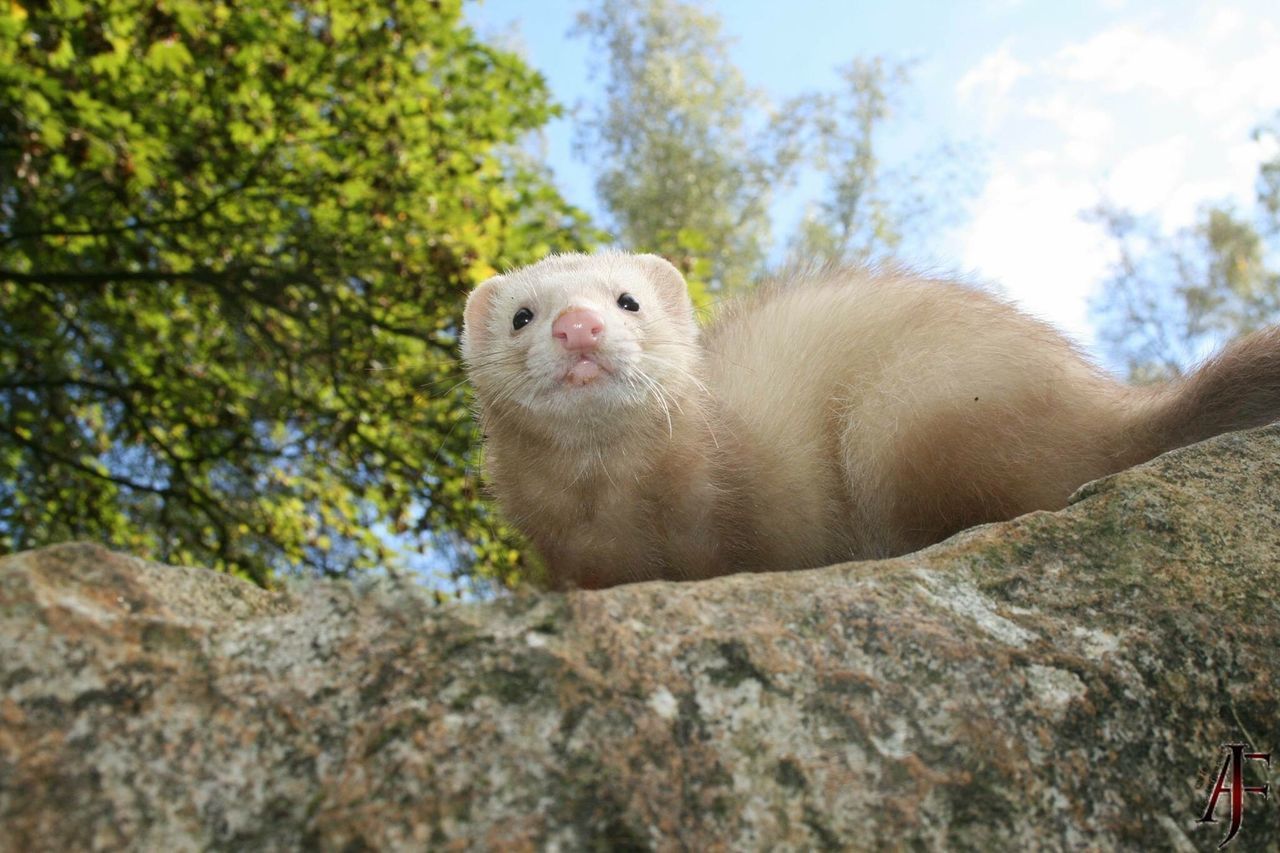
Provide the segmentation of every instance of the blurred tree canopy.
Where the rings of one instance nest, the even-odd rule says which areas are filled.
[[[887,259],[896,253],[907,228],[938,217],[952,200],[966,193],[962,151],[945,148],[905,168],[886,170],[876,141],[897,108],[910,75],[908,66],[879,58],[855,59],[839,71],[839,83],[833,91],[807,91],[772,105],[763,93],[749,86],[732,60],[720,20],[701,3],[684,0],[599,0],[579,18],[576,32],[590,41],[605,83],[603,95],[578,127],[577,151],[596,170],[598,197],[624,247],[663,254],[683,269],[699,296],[702,287],[733,290],[765,275],[772,238],[771,202],[795,186],[802,171],[815,173],[824,189],[785,241],[790,261],[852,263]]]
[[[826,197],[808,207],[791,240],[790,255],[800,262],[815,260],[847,264],[891,256],[901,242],[904,220],[898,213],[897,200],[884,191],[882,169],[874,141],[884,122],[890,118],[899,89],[907,83],[909,71],[905,65],[890,65],[880,58],[855,61],[840,70],[842,88],[832,93],[812,93],[800,97],[787,106],[790,112],[803,118],[802,126],[812,128],[808,148],[813,151],[812,162],[828,174]]]
[[[762,102],[760,93],[750,88],[731,60],[719,18],[697,4],[672,0],[602,0],[579,16],[576,32],[590,41],[605,83],[604,96],[579,126],[576,148],[597,172],[597,192],[621,243],[631,250],[656,252],[674,260],[695,286],[734,287],[748,284],[763,266],[768,242],[768,201],[783,166],[771,138],[752,122]]]
[[[1163,233],[1153,222],[1111,205],[1101,205],[1091,216],[1103,224],[1117,246],[1117,258],[1106,283],[1093,305],[1104,345],[1135,381],[1148,382],[1176,377],[1230,338],[1280,321],[1280,209],[1280,152],[1261,164],[1257,185],[1258,213],[1253,218],[1225,205],[1206,205],[1195,224],[1172,235]],[[1257,130],[1256,136],[1280,143],[1280,119]]]
[[[75,537],[95,539],[167,561],[208,565],[266,582],[279,566],[339,574],[388,561],[388,534],[400,534],[435,554],[452,555],[468,571],[504,577],[520,565],[509,534],[484,505],[469,461],[474,435],[457,358],[457,340],[464,293],[495,270],[589,243],[594,233],[537,168],[510,153],[510,145],[554,114],[543,80],[514,54],[488,47],[460,22],[460,0],[392,2],[265,0],[7,0],[0,8],[0,396],[0,549],[12,550]]]

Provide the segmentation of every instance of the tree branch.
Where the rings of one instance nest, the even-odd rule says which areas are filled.
[[[63,272],[22,272],[0,268],[0,279],[20,284],[83,285],[99,285],[117,281],[162,283],[172,281],[193,281],[201,283],[214,283],[220,280],[218,274],[208,270],[196,270],[185,272],[145,270],[110,270]]]
[[[80,379],[73,377],[40,377],[24,378],[0,377],[0,391],[24,388],[32,388],[83,387],[115,395],[123,394],[128,391],[143,388],[140,384],[112,385],[92,380]]]
[[[101,472],[76,460],[51,451],[31,440],[24,437],[11,427],[7,432],[21,444],[29,448],[38,455],[54,460],[101,480],[107,481],[137,491],[141,491],[165,496],[173,494],[172,488],[166,487],[157,487],[135,481],[130,479]]]
[[[239,181],[211,197],[204,205],[186,216],[137,221],[132,224],[100,228],[66,229],[44,229],[14,232],[0,241],[0,245],[27,239],[36,239],[49,236],[104,236],[132,231],[144,231],[162,227],[187,224],[196,221],[210,212],[222,201],[237,193],[249,188],[278,146],[278,141],[273,141],[263,151]]]

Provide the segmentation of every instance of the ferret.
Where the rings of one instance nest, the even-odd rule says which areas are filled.
[[[556,587],[598,588],[635,581],[700,579],[735,572],[802,568],[910,553],[977,524],[1063,507],[1079,485],[1220,432],[1266,424],[1280,417],[1280,326],[1245,336],[1187,377],[1156,387],[1128,387],[1103,373],[1057,331],[990,294],[955,282],[890,270],[828,268],[785,277],[725,306],[711,325],[699,330],[683,276],[660,256],[613,253],[559,255],[486,281],[469,294],[461,348],[476,395],[489,486],[502,512],[535,545]]]

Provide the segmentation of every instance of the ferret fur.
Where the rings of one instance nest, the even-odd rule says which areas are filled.
[[[1131,388],[1102,373],[1055,329],[974,288],[901,272],[830,268],[781,279],[722,309],[714,323],[700,332],[680,272],[656,255],[559,255],[479,285],[466,304],[463,352],[478,400],[488,481],[503,513],[535,544],[556,586],[594,588],[650,579],[697,579],[738,571],[792,569],[901,554],[926,546],[973,525],[1061,507],[1079,485],[1223,431],[1270,423],[1280,416],[1280,327],[1238,340],[1190,376],[1159,387]],[[573,307],[591,309],[605,320],[596,359],[605,372],[584,386],[564,379],[575,358],[553,339],[550,324]],[[534,312],[528,325],[516,331],[511,320],[520,307]],[[623,292],[639,301],[636,313],[618,307]]]

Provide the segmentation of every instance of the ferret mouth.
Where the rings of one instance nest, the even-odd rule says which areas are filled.
[[[572,363],[562,375],[562,379],[566,384],[580,387],[588,385],[596,381],[611,371],[602,364],[594,354],[578,354]]]

